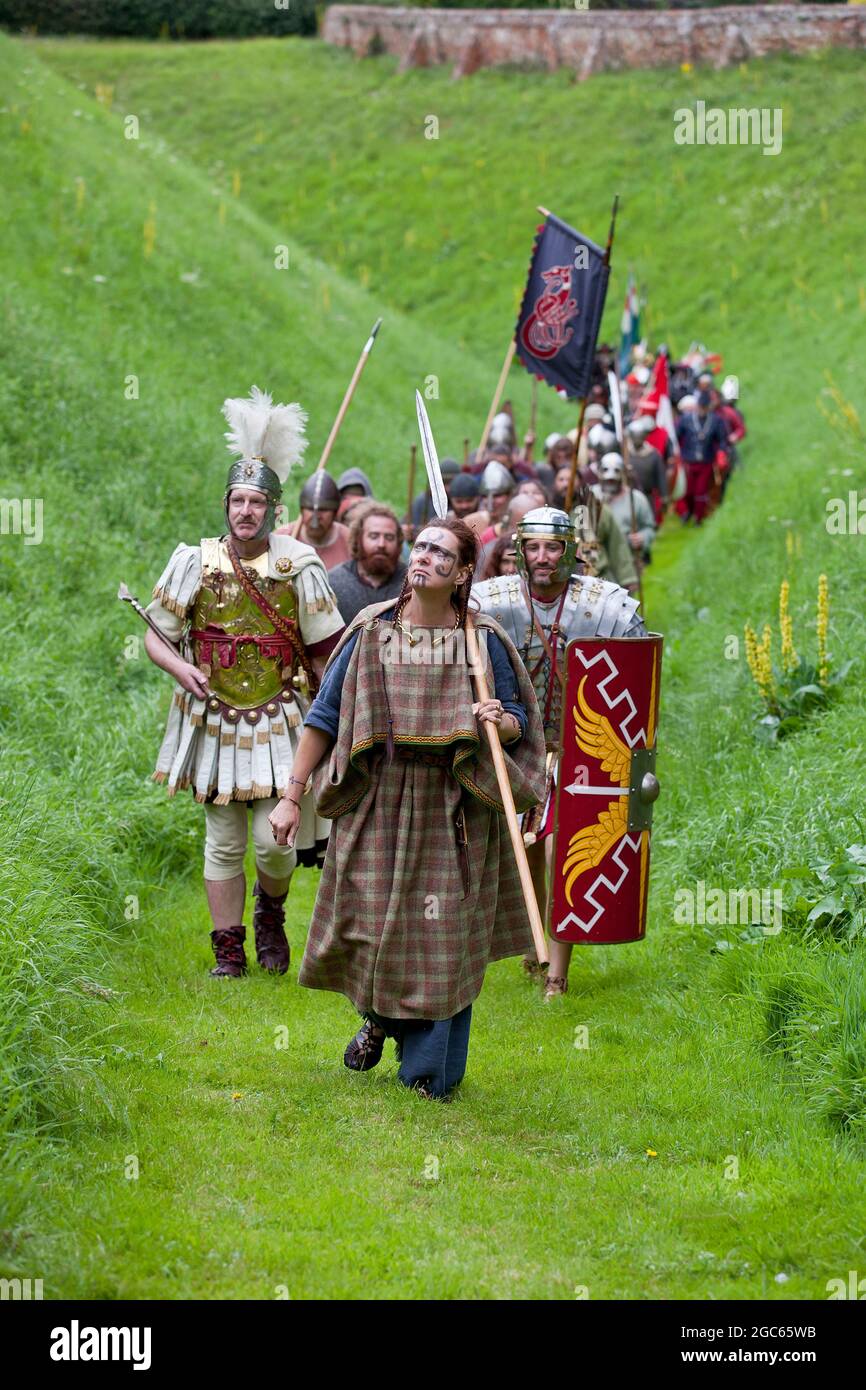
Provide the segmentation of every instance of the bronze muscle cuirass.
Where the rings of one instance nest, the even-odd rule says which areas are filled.
[[[207,673],[211,692],[226,703],[239,709],[249,709],[275,699],[292,676],[292,655],[287,646],[283,648],[284,655],[266,655],[255,642],[238,642],[234,649],[235,661],[226,667],[221,663],[219,646],[214,645],[209,663],[201,661],[202,641],[192,639],[194,661]],[[191,627],[197,631],[219,629],[230,637],[249,636],[279,637],[266,617],[246,594],[233,573],[206,569],[191,614]],[[268,602],[282,617],[297,623],[298,611],[296,592],[292,582],[256,576],[255,582]]]

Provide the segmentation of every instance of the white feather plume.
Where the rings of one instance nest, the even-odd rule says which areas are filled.
[[[271,395],[253,385],[248,398],[228,398],[223,402],[223,414],[230,428],[225,434],[229,450],[243,458],[262,458],[284,483],[291,470],[301,459],[308,442],[305,437],[306,413],[298,403],[273,405]]]

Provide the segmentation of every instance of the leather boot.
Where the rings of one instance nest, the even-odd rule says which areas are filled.
[[[253,917],[257,959],[262,968],[273,973],[285,974],[288,969],[290,960],[290,950],[284,928],[285,916],[284,905],[287,893],[277,897],[269,895],[256,880],[253,892],[255,901]]]
[[[243,925],[211,931],[211,939],[217,965],[209,971],[212,977],[239,977],[247,973],[247,963],[244,949],[245,929]]]

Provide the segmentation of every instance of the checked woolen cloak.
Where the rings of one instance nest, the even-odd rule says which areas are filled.
[[[531,932],[487,738],[470,709],[475,698],[459,632],[455,646],[459,660],[421,663],[398,658],[409,650],[390,621],[377,616],[394,605],[391,600],[363,609],[331,656],[332,662],[354,630],[359,633],[343,683],[338,737],[313,775],[318,813],[334,821],[298,982],[304,986],[341,992],[360,1010],[391,1018],[442,1020],[456,1015],[480,994],[487,962],[532,949]],[[515,689],[528,714],[524,738],[503,750],[518,813],[537,803],[544,793],[546,747],[534,689],[511,641],[495,621],[479,613],[475,619],[480,643],[486,628],[495,632],[507,651],[515,682],[511,690],[495,692],[491,662],[486,669],[492,697],[513,698]],[[454,815],[463,804],[468,843],[468,890],[465,894]],[[446,767],[400,758],[401,746],[447,755]],[[393,722],[394,760],[385,761],[389,711]]]

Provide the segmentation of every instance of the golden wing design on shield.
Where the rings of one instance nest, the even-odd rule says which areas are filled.
[[[631,752],[614,730],[606,716],[598,713],[589,706],[584,695],[584,687],[588,678],[585,674],[579,685],[577,698],[578,707],[572,709],[575,720],[576,741],[581,751],[599,761],[603,770],[611,775],[611,780],[624,787],[628,784],[631,761]]]
[[[562,869],[565,880],[565,896],[572,907],[571,890],[576,879],[585,872],[598,866],[609,852],[628,831],[628,798],[623,796],[611,800],[594,824],[581,829],[571,837]],[[608,719],[591,708],[585,699],[584,692],[587,676],[583,676],[578,689],[577,706],[573,710],[577,743],[582,752],[598,761],[603,771],[610,774],[613,782],[621,786],[628,786],[631,758],[631,752],[614,730]]]
[[[587,870],[597,867],[609,852],[627,832],[628,820],[628,798],[622,797],[610,802],[594,824],[583,828],[571,837],[562,871],[566,877],[565,891],[568,902],[572,907],[571,889],[576,879]]]

